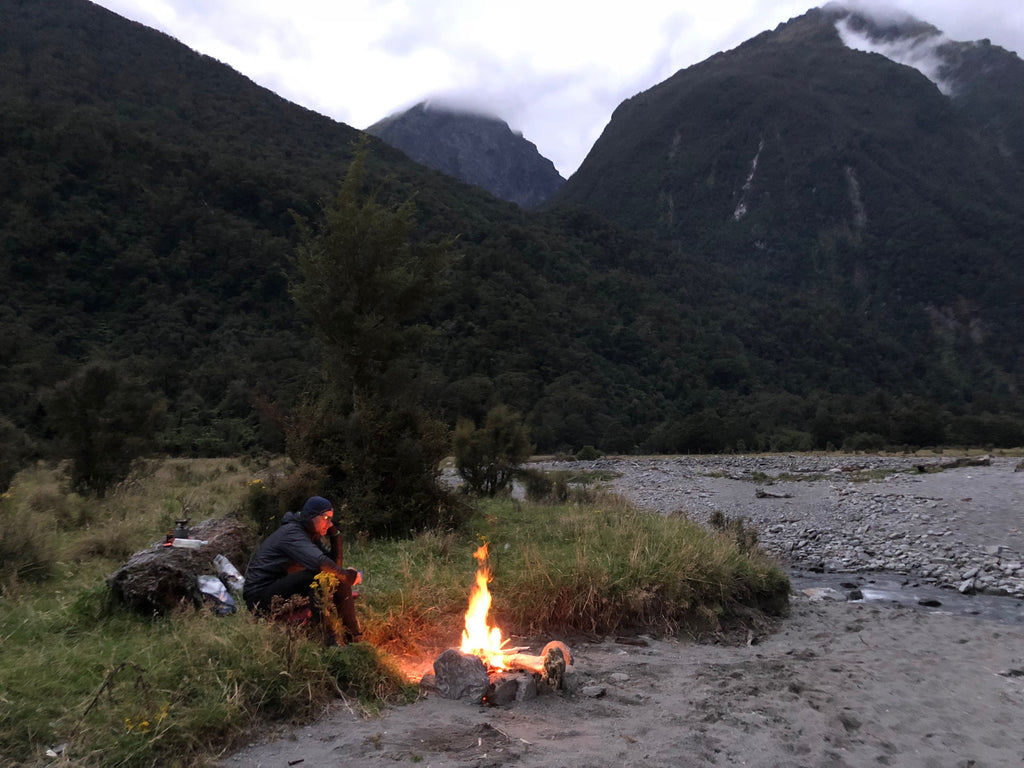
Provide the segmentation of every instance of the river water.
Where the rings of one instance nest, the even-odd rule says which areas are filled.
[[[789,575],[793,591],[816,590],[833,590],[835,599],[864,603],[897,604],[912,607],[927,612],[942,613],[997,622],[1015,626],[1024,626],[1024,601],[1013,597],[982,594],[964,595],[953,589],[945,589],[904,578],[890,572],[826,573],[792,570]],[[849,598],[856,590],[862,596],[855,599]]]

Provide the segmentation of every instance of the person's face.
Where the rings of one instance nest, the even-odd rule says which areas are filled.
[[[324,536],[332,524],[333,510],[329,510],[324,513],[315,517],[313,520],[316,533],[320,536]]]

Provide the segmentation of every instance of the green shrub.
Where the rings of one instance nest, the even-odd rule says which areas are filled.
[[[93,521],[93,507],[77,494],[66,494],[46,489],[42,489],[31,495],[27,502],[30,509],[44,517],[54,520],[62,530],[72,530],[85,527]]]
[[[515,475],[523,485],[526,500],[537,502],[551,499],[554,487],[554,482],[552,474],[539,469],[526,469],[520,468]]]
[[[3,593],[7,593],[20,581],[39,582],[51,577],[54,569],[54,547],[51,533],[52,529],[44,515],[17,508],[6,494],[0,500],[0,580]]]
[[[327,497],[336,505],[336,523],[350,531],[362,531],[374,537],[402,536],[436,526],[460,525],[464,509],[438,481],[440,462],[448,452],[448,430],[441,422],[420,408],[392,403],[361,401],[359,408],[345,416],[341,416],[345,406],[336,403],[337,392],[325,392],[321,398],[306,404],[289,431],[289,455],[299,472],[303,467],[320,468],[323,480],[319,487],[312,489],[302,484],[307,497],[311,492]],[[337,514],[342,503],[347,506],[344,517]],[[301,503],[296,496],[290,504]]]
[[[472,492],[485,496],[493,496],[510,491],[516,470],[533,452],[527,430],[519,415],[513,412],[506,405],[497,405],[489,410],[482,426],[478,427],[469,419],[460,419],[454,431],[453,445],[457,470]]]
[[[290,510],[299,510],[310,496],[324,494],[326,472],[320,467],[309,464],[302,464],[280,474],[271,474],[265,479],[258,477],[248,481],[244,507],[246,515],[255,522],[257,535],[262,538],[280,526],[284,514]]]
[[[34,446],[32,441],[25,432],[4,416],[0,415],[0,461],[0,493],[6,491],[15,475],[28,463],[30,457],[34,451]]]
[[[259,477],[249,482],[247,495],[244,504],[246,514],[256,523],[258,535],[263,538],[279,526],[281,513],[279,507],[277,498],[271,494],[266,483]]]
[[[844,440],[842,450],[852,452],[863,451],[874,451],[884,449],[888,441],[883,436],[874,433],[858,432]]]
[[[595,491],[590,488],[587,478],[575,472],[565,471],[546,472],[542,470],[530,469],[522,469],[517,472],[517,476],[523,483],[526,499],[530,501],[559,504],[570,503],[589,503],[595,499]]]
[[[80,369],[74,376],[59,383],[45,398],[49,425],[60,436],[66,457],[71,459],[70,481],[72,489],[78,492],[102,497],[110,487],[126,478],[135,459],[143,455],[152,446],[152,436],[163,419],[165,404],[141,382],[127,375],[115,365],[104,363],[91,363]]]

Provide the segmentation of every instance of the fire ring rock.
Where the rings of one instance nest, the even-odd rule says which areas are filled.
[[[536,698],[538,693],[535,675],[526,670],[514,670],[502,672],[494,677],[484,698],[485,703],[495,706],[501,706],[513,703],[526,701]]]
[[[482,701],[490,686],[489,676],[483,661],[479,657],[450,648],[436,658],[433,665],[435,677],[434,685],[439,695],[445,698],[457,700],[468,696],[474,703]]]

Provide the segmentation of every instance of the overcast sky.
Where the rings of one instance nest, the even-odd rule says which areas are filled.
[[[632,0],[605,11],[592,0],[520,0],[500,3],[489,0],[99,0],[99,4],[121,15],[163,31],[196,50],[216,58],[287,99],[360,129],[429,97],[454,101],[497,115],[534,143],[566,178],[574,172],[600,134],[616,106],[625,99],[660,82],[676,72],[816,7],[814,0]],[[1024,50],[1024,0],[892,0],[884,5],[906,11],[961,41],[985,38],[1020,55]],[[880,7],[880,0],[857,0],[857,7]]]

